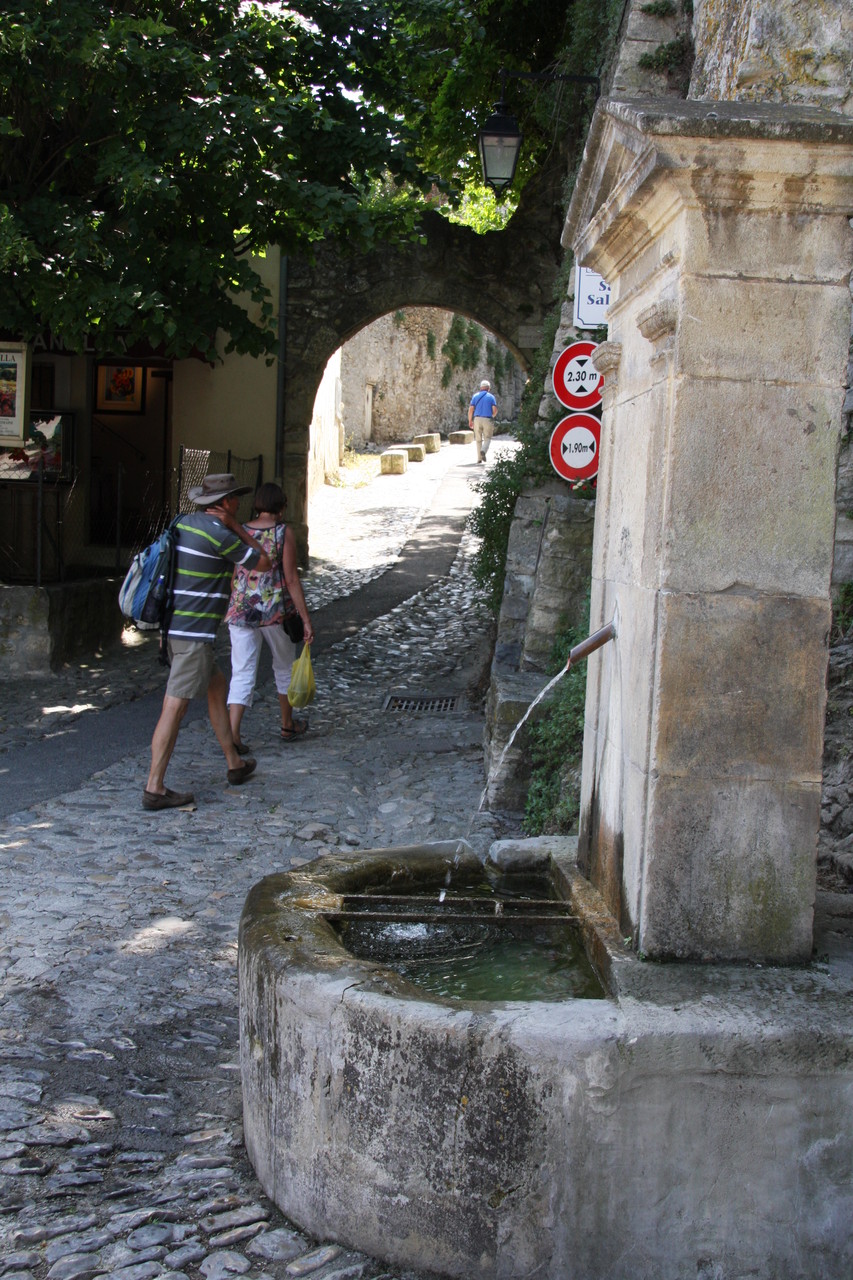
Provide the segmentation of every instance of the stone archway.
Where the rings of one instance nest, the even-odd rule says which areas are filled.
[[[429,210],[422,223],[424,240],[395,247],[381,245],[368,254],[353,256],[332,242],[319,246],[314,261],[292,258],[286,264],[286,353],[284,373],[283,421],[280,425],[282,471],[289,512],[303,558],[307,555],[307,467],[313,405],[327,360],[346,340],[380,316],[407,306],[433,306],[465,315],[492,331],[527,368],[541,340],[543,322],[555,299],[555,282],[561,261],[562,200],[567,158],[562,152],[527,185],[513,218],[504,230],[480,235]]]

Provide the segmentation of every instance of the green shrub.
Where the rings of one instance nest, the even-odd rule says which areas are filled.
[[[846,582],[832,592],[832,614],[831,643],[838,643],[842,640],[853,625],[853,582]]]
[[[641,69],[666,74],[671,84],[677,88],[685,97],[688,89],[694,58],[694,47],[691,37],[684,33],[671,41],[660,45],[652,52],[642,54],[637,63]]]
[[[556,685],[545,717],[531,726],[528,733],[529,752],[532,768],[523,822],[524,830],[528,835],[573,833],[576,829],[579,812],[579,773],[582,759],[587,663],[583,662],[568,671]],[[587,632],[563,626],[553,644],[551,674],[565,667],[569,651],[586,636]]]
[[[480,540],[480,545],[472,560],[472,573],[475,581],[482,588],[487,606],[495,615],[499,612],[502,600],[508,538],[514,510],[525,479],[525,468],[519,452],[512,455],[502,455],[495,460],[487,477],[477,482],[474,487],[481,499],[468,518],[468,526]]]
[[[479,361],[483,340],[483,329],[473,321],[467,320],[456,313],[451,321],[446,339],[441,349],[441,354],[446,358],[442,376],[442,386],[447,387],[456,369],[468,371],[474,369]]]

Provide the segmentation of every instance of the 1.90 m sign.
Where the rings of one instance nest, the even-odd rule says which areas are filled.
[[[597,474],[599,465],[600,433],[600,420],[591,414],[575,413],[567,416],[558,423],[551,436],[549,447],[550,460],[557,474],[564,479],[575,482],[590,479]]]

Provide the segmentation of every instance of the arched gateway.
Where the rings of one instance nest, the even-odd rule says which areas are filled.
[[[280,293],[285,302],[282,319],[275,471],[282,476],[292,523],[298,531],[303,551],[307,550],[307,469],[313,405],[326,363],[335,350],[365,326],[381,316],[407,306],[432,306],[464,314],[494,332],[527,368],[541,340],[543,320],[554,301],[555,281],[561,259],[560,240],[562,217],[560,202],[565,175],[564,156],[529,182],[516,213],[504,230],[480,235],[429,210],[422,223],[424,239],[394,248],[382,245],[365,255],[347,256],[346,249],[329,242],[320,245],[313,261],[292,258],[282,262]]]

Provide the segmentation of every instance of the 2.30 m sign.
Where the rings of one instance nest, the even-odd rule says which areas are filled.
[[[592,356],[598,345],[590,341],[581,340],[574,342],[561,352],[555,363],[552,376],[553,390],[559,402],[567,408],[580,411],[588,410],[599,404],[602,398],[603,376],[593,365]]]
[[[601,425],[599,419],[589,414],[576,413],[563,418],[554,429],[550,438],[549,453],[551,462],[558,475],[567,480],[574,482],[590,479],[597,474],[599,464],[600,432]]]

